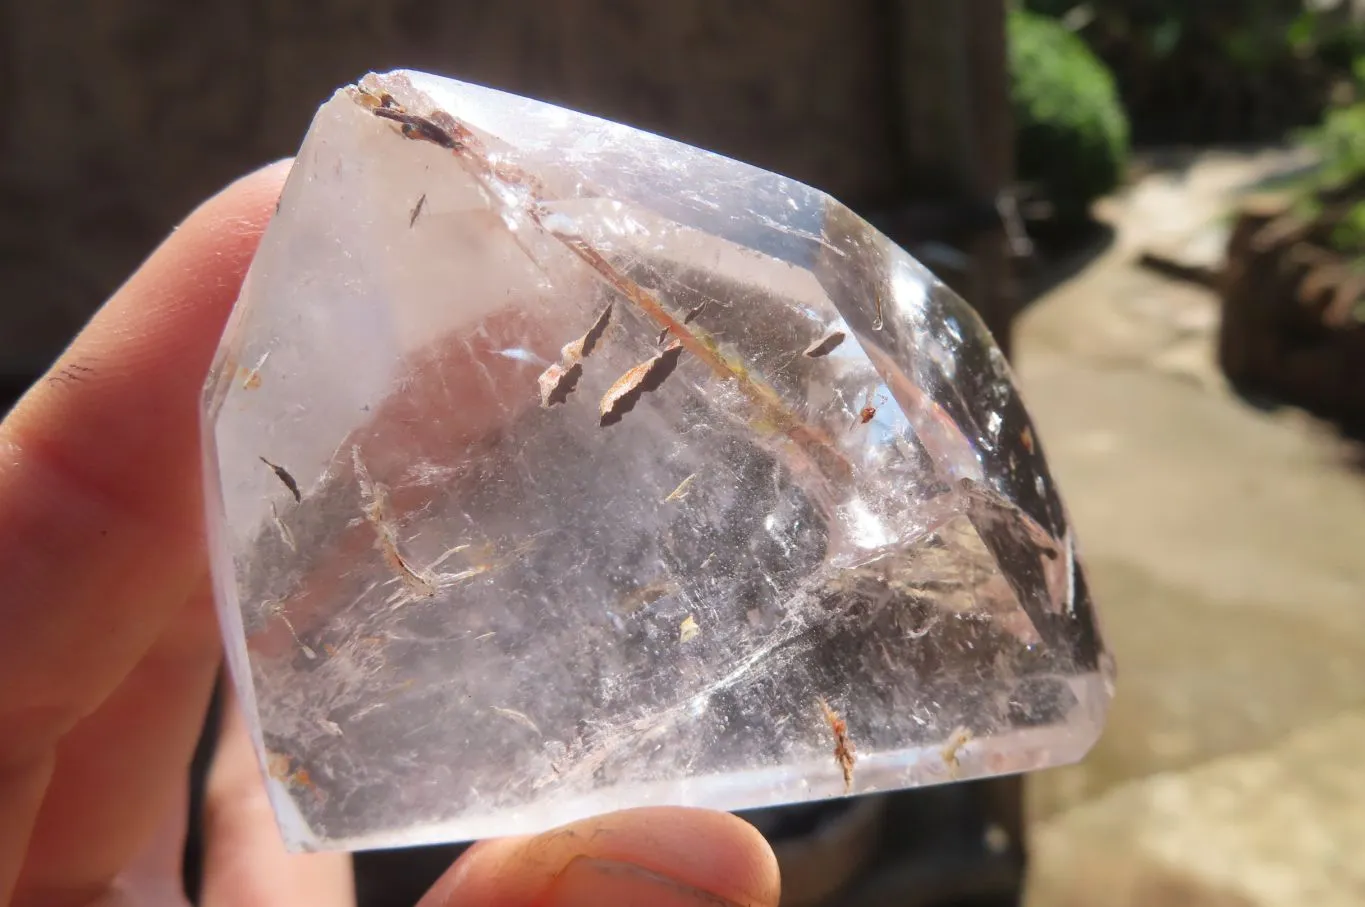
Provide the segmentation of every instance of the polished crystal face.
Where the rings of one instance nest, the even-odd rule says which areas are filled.
[[[376,75],[338,93],[319,110],[248,277],[207,385],[204,408],[205,470],[214,577],[231,665],[287,842],[310,849],[394,846],[530,832],[599,811],[661,802],[738,809],[1037,769],[1078,759],[1098,736],[1110,696],[1111,672],[1060,500],[1004,359],[973,311],[902,250],[844,206],[814,189],[730,159],[560,108],[423,73]]]

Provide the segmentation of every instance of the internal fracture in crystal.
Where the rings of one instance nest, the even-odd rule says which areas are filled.
[[[971,308],[848,208],[806,185],[685,145],[545,104],[425,74],[370,75],[320,108],[244,286],[205,390],[205,470],[215,586],[230,662],[287,843],[305,850],[397,846],[535,831],[595,812],[653,802],[747,808],[1037,769],[1078,759],[1099,735],[1113,680],[1065,513],[1005,361]]]

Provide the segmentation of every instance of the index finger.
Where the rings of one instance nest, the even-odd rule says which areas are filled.
[[[0,574],[7,581],[0,602],[0,803],[0,893],[6,892],[42,794],[56,740],[108,697],[148,649],[204,571],[198,471],[198,405],[200,388],[222,327],[271,212],[287,168],[278,165],[250,176],[196,210],[99,312],[49,372],[0,425]]]

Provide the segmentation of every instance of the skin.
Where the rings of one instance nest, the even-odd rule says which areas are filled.
[[[178,881],[188,766],[221,659],[207,578],[199,485],[198,397],[203,376],[289,167],[283,161],[233,183],[190,215],[105,304],[54,366],[0,425],[0,768],[0,902],[23,906],[184,904]],[[775,857],[756,830],[726,813],[653,807],[601,816],[534,837],[491,840],[474,847],[436,884],[421,904],[517,907],[707,904],[777,905],[779,888]],[[259,770],[235,709],[230,709],[208,787],[204,905],[346,905],[354,902],[347,856],[286,854],[271,816]]]

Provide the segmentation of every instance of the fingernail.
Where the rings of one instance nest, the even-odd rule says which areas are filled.
[[[546,907],[648,907],[742,907],[733,901],[628,863],[579,856],[571,861],[550,885],[539,905]]]

